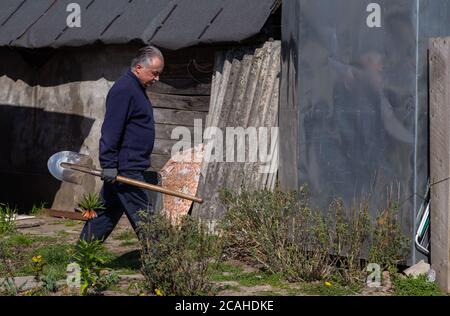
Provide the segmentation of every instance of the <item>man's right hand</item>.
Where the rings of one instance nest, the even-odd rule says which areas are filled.
[[[103,169],[101,173],[101,179],[106,182],[109,183],[114,183],[118,174],[118,170],[115,168],[105,168],[107,169]]]

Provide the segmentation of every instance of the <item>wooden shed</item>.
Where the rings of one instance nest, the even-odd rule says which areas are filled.
[[[89,154],[97,162],[99,135],[104,113],[104,104],[107,92],[114,82],[128,67],[137,50],[145,44],[154,44],[163,50],[167,66],[159,82],[147,90],[154,107],[157,138],[151,160],[153,169],[159,170],[169,158],[172,145],[177,142],[170,137],[174,127],[181,126],[193,129],[194,119],[205,119],[210,107],[211,84],[215,67],[215,58],[220,52],[248,47],[260,47],[269,39],[279,39],[281,21],[280,0],[174,0],[168,1],[146,0],[133,1],[123,0],[80,0],[75,2],[66,0],[12,0],[0,3],[0,110],[1,141],[0,174],[3,180],[0,192],[0,201],[18,206],[23,212],[30,209],[33,204],[43,202],[56,209],[71,209],[78,197],[86,192],[99,190],[102,180],[93,178],[82,186],[58,182],[47,171],[46,160],[54,153],[61,150],[70,150]]]

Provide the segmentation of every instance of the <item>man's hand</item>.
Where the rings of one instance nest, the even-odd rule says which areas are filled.
[[[102,180],[108,183],[114,183],[116,178],[118,174],[118,170],[115,168],[107,168],[102,170],[101,177]]]

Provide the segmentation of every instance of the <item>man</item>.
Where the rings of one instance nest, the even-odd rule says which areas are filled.
[[[125,184],[115,182],[117,175],[144,181],[143,172],[150,167],[150,156],[154,146],[155,132],[153,110],[152,105],[146,93],[146,87],[157,81],[164,67],[164,59],[162,54],[156,47],[148,46],[141,49],[133,60],[130,68],[122,77],[117,80],[108,93],[106,100],[106,112],[101,131],[99,158],[102,170],[102,178],[105,182],[100,193],[106,209],[99,211],[98,216],[92,219],[84,226],[80,239],[89,240],[104,240],[109,236],[124,212],[135,230],[140,219],[138,215],[140,211],[154,212],[151,203],[148,199],[146,190]]]

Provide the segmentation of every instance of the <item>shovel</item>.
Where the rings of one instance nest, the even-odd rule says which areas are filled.
[[[62,151],[57,153],[56,153],[50,157],[47,164],[50,172],[54,177],[61,181],[69,182],[78,184],[82,184],[82,178],[83,174],[89,174],[95,176],[101,177],[101,170],[98,170],[92,167],[93,162],[89,156],[69,151]],[[118,182],[158,192],[193,201],[199,203],[203,203],[203,199],[201,198],[165,188],[161,186],[155,185],[118,175],[115,180]]]

